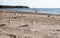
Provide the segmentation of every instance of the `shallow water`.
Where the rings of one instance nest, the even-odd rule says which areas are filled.
[[[37,12],[35,11],[40,12],[48,13],[55,14],[60,14],[60,8],[0,8],[0,10],[12,10],[21,11],[32,12]]]

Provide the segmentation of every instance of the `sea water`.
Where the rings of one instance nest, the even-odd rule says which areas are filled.
[[[0,8],[0,10],[9,10],[20,11],[29,12],[33,12],[44,13],[56,14],[60,14],[60,8]]]

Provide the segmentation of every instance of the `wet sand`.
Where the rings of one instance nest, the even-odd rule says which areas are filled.
[[[25,12],[13,11],[7,10],[9,11],[4,10],[0,10],[0,38],[60,38],[60,14],[51,14],[43,13],[29,12]],[[4,25],[3,26],[3,24],[4,24]]]

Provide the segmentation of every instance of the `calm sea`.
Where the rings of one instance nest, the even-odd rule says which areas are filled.
[[[47,13],[56,14],[60,14],[60,8],[0,8],[0,10],[13,10],[20,11],[31,12],[38,12]]]

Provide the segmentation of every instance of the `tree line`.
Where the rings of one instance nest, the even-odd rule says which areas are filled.
[[[30,8],[27,6],[9,6],[5,5],[7,6],[3,5],[0,5],[0,8]]]

